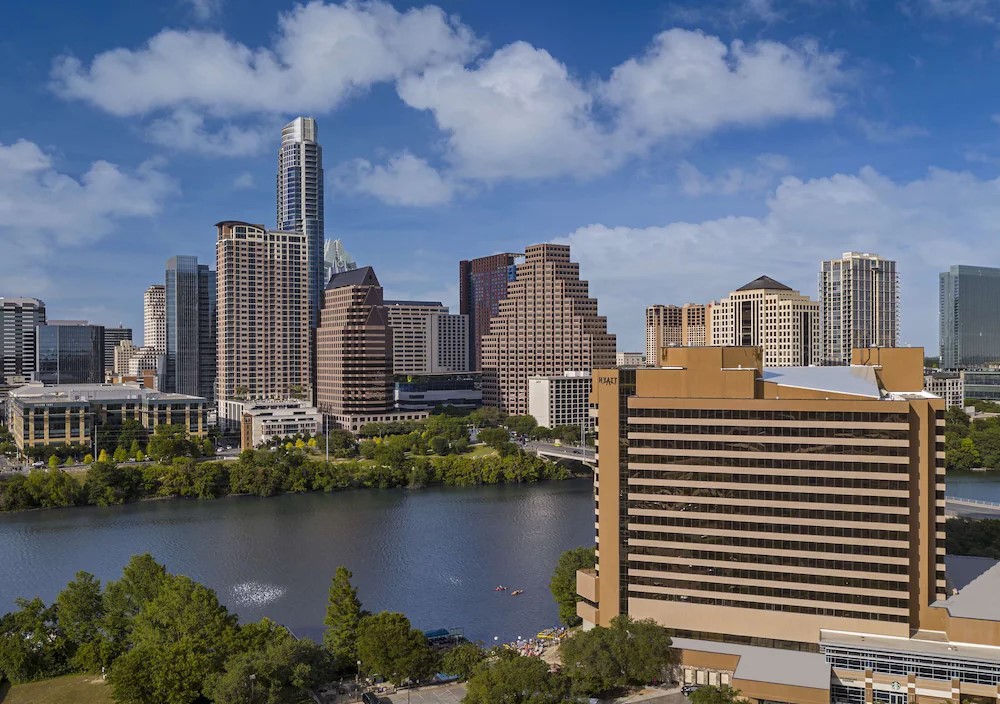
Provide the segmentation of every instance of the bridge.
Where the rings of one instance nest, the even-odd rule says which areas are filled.
[[[557,445],[550,443],[533,441],[525,444],[524,450],[545,458],[556,460],[575,460],[593,467],[596,463],[594,448],[566,445]]]
[[[980,500],[946,496],[946,504],[945,513],[947,517],[986,518],[993,518],[1000,519],[1000,503]]]

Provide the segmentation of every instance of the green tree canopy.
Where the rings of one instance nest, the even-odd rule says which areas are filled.
[[[71,661],[76,669],[91,672],[98,671],[101,665],[100,650],[104,612],[104,600],[100,582],[90,573],[80,570],[75,577],[58,595],[56,601],[58,626],[69,642],[71,651]]]
[[[5,614],[0,620],[0,672],[14,683],[20,683],[69,673],[67,641],[58,628],[55,606],[46,606],[39,597],[31,600],[19,598],[15,600],[18,610]]]
[[[462,679],[469,678],[482,661],[486,658],[487,652],[475,643],[466,642],[453,647],[444,654],[442,661],[442,671],[450,675],[455,675]]]
[[[498,654],[482,662],[468,681],[463,704],[493,704],[500,702],[507,704],[556,704],[569,700],[569,684],[563,676],[549,672],[549,665],[537,657],[526,657],[507,651]]]
[[[741,700],[741,694],[739,690],[734,689],[728,685],[718,686],[711,685],[699,687],[689,697],[693,704],[735,704]]]
[[[550,581],[550,590],[559,608],[559,616],[561,621],[569,626],[578,625],[581,621],[576,612],[576,604],[580,599],[576,591],[576,574],[577,570],[593,568],[596,563],[596,549],[592,547],[579,547],[566,551],[560,556]]]
[[[324,634],[324,645],[329,651],[340,668],[349,669],[355,665],[357,658],[358,627],[362,617],[361,603],[357,595],[357,590],[351,583],[352,573],[344,566],[338,566],[330,586],[326,614],[324,622],[327,628]]]
[[[390,681],[398,683],[408,679],[416,681],[430,677],[436,669],[437,659],[423,633],[413,628],[404,614],[389,612],[363,616],[359,624],[357,646],[357,652],[362,672],[381,676]]]

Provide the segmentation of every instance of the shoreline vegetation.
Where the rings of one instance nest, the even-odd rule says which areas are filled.
[[[525,452],[511,440],[511,431],[498,425],[503,420],[526,436],[552,436],[553,431],[537,427],[530,417],[494,418],[494,413],[471,417],[471,422],[486,425],[479,432],[480,445],[469,445],[470,417],[435,415],[419,423],[370,425],[356,438],[345,431],[334,430],[329,433],[330,461],[319,454],[327,441],[327,436],[299,436],[279,439],[268,446],[244,451],[236,460],[212,460],[176,426],[160,426],[146,444],[133,438],[129,449],[122,443],[110,453],[102,450],[96,462],[90,457],[83,471],[66,471],[57,460],[41,468],[0,478],[0,512],[93,505],[108,506],[147,500],[174,498],[216,499],[231,496],[270,496],[321,491],[330,492],[362,488],[421,488],[431,486],[468,486],[524,483],[569,479],[576,475],[567,467]],[[147,458],[155,461],[141,464]]]

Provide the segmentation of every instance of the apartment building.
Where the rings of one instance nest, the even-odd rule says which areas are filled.
[[[681,655],[681,678],[690,683],[732,684],[750,701],[813,704],[892,704],[995,700],[1000,689],[1000,565],[990,560],[960,569],[945,556],[944,401],[923,390],[923,349],[857,349],[849,367],[766,367],[759,347],[665,348],[659,369],[594,369],[592,402],[597,405],[598,464],[595,481],[598,569],[578,572],[579,612],[586,624],[606,624],[618,614],[653,619],[669,629]]]
[[[104,327],[104,368],[106,373],[114,371],[115,363],[115,350],[118,344],[125,341],[132,342],[133,336],[133,332],[131,328],[126,328],[120,325],[117,327]]]
[[[845,252],[841,258],[822,261],[819,277],[819,292],[822,363],[830,365],[848,365],[851,361],[852,350],[871,347],[894,347],[898,345],[899,327],[899,282],[896,262],[871,253]]]
[[[806,366],[819,362],[819,304],[787,286],[767,276],[762,276],[731,293],[713,306],[711,318],[711,345],[716,346],[760,346],[763,350],[764,366]]]
[[[152,346],[161,354],[166,354],[166,303],[165,284],[153,284],[144,293],[143,303],[144,313],[143,346]]]
[[[217,332],[217,400],[311,398],[312,337],[309,325],[309,264],[307,243],[304,233],[268,231],[264,226],[237,221],[225,221],[217,224]],[[241,422],[239,417],[228,418],[222,411],[227,405],[220,403],[220,418],[233,423]]]
[[[491,320],[489,333],[482,338],[483,404],[495,406],[510,414],[528,414],[528,379],[533,376],[559,376],[566,372],[613,366],[615,362],[615,336],[607,333],[606,318],[598,314],[597,300],[589,296],[588,282],[580,279],[579,264],[570,261],[570,249],[567,245],[539,244],[527,248],[525,263],[517,265],[515,279],[508,284],[507,297],[499,303],[498,314]]]
[[[589,400],[591,389],[591,372],[569,371],[560,376],[538,377],[531,377],[528,382],[529,396],[529,414],[534,417],[539,426],[549,428],[570,425],[578,428],[582,427],[591,428],[594,424],[589,412]]]
[[[440,302],[425,301],[388,300],[384,303],[388,316],[388,323],[393,337],[393,372],[398,375],[413,375],[467,372],[469,368],[468,353],[468,316],[449,313],[449,309]]]
[[[704,346],[711,343],[711,320],[712,304],[687,304],[681,306],[656,304],[646,308],[646,364],[655,364],[659,357],[659,352],[662,347],[673,346]]]
[[[947,408],[963,408],[965,397],[965,371],[948,372],[932,371],[925,374],[925,391],[940,397],[945,401]]]
[[[0,384],[16,384],[31,380],[36,372],[37,354],[37,337],[36,328],[46,322],[45,304],[41,300],[33,298],[24,298],[0,297]]]

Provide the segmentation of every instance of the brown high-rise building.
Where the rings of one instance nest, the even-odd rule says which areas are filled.
[[[482,338],[483,397],[485,404],[495,406],[510,414],[528,414],[528,378],[535,376],[559,376],[569,371],[587,371],[593,368],[613,367],[615,363],[615,336],[607,333],[606,317],[598,315],[597,299],[589,297],[587,281],[579,279],[579,265],[570,261],[570,247],[565,245],[541,244],[526,248],[526,262],[517,265],[515,279],[508,284],[507,297],[499,303],[498,314],[491,320],[489,333]]]
[[[387,413],[393,409],[393,340],[383,299],[383,290],[372,267],[364,267],[333,275],[325,290],[317,337],[317,405],[322,412],[337,416]]]
[[[646,308],[646,365],[653,366],[658,365],[659,351],[662,347],[675,346],[704,346],[710,343],[712,305],[687,303],[682,306],[656,304]]]
[[[476,371],[481,370],[481,340],[490,330],[490,319],[499,312],[499,302],[506,298],[508,284],[514,277],[515,259],[521,255],[510,253],[502,253],[460,262],[459,286],[460,302],[460,314],[468,316],[469,354],[469,370]]]
[[[311,398],[311,337],[309,325],[309,251],[303,233],[269,231],[264,226],[235,221],[217,223],[217,314],[218,336],[217,359],[217,389],[220,402],[230,399]],[[239,421],[238,417],[225,420]]]
[[[944,401],[923,391],[923,349],[855,349],[852,367],[764,367],[759,346],[663,349],[659,369],[594,369],[591,401],[597,405],[598,463],[596,475],[598,569],[578,572],[579,613],[586,623],[607,625],[618,614],[653,619],[669,629],[681,656],[680,678],[690,684],[732,684],[751,702],[889,704],[997,701],[1000,681],[1000,565],[990,559],[959,563],[945,555]]]

